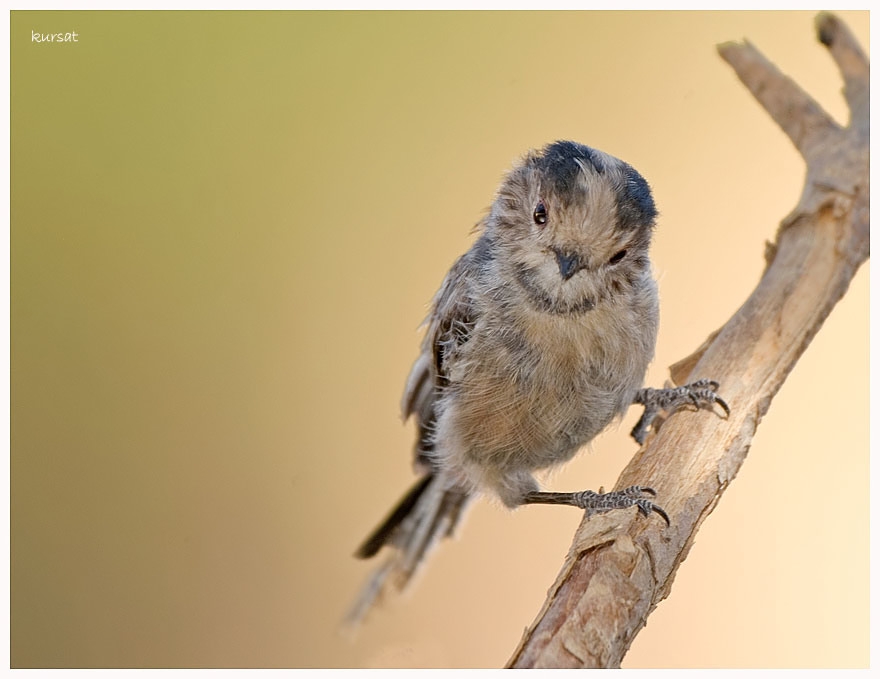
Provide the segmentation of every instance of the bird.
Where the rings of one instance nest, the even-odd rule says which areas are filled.
[[[420,353],[407,379],[402,400],[403,416],[417,421],[413,464],[419,478],[354,554],[365,560],[390,547],[388,558],[369,579],[346,619],[356,625],[390,591],[403,591],[434,545],[454,532],[466,508],[480,493],[493,496],[509,509],[534,503],[572,505],[590,514],[635,506],[645,517],[655,513],[669,525],[670,520],[647,485],[612,491],[549,492],[541,490],[534,473],[562,465],[635,403],[646,407],[631,435],[642,444],[659,414],[689,405],[709,409],[716,403],[729,414],[729,407],[717,393],[718,383],[704,378],[686,386],[654,389],[642,385],[655,349],[659,315],[658,292],[648,253],[658,213],[648,181],[628,163],[594,148],[562,139],[525,153],[503,179],[469,249],[453,264],[433,300]]]

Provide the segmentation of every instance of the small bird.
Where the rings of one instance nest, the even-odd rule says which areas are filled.
[[[643,389],[643,380],[654,353],[658,324],[658,295],[648,254],[657,212],[648,183],[632,166],[616,158],[573,141],[559,141],[527,154],[504,178],[487,215],[477,226],[478,239],[451,268],[434,299],[420,353],[406,383],[402,403],[404,417],[416,416],[417,436],[414,453],[418,481],[355,553],[360,559],[374,556],[385,544],[393,548],[388,560],[372,577],[348,617],[356,623],[388,589],[402,590],[436,541],[452,533],[472,497],[488,491],[510,508],[533,503],[568,504],[593,513],[634,506],[647,517],[653,511],[669,524],[667,513],[651,500],[654,490],[636,485],[616,492],[546,492],[539,489],[533,473],[565,463],[635,402],[646,407],[631,435],[642,444],[657,415],[689,404],[698,408],[729,407],[715,392],[719,384],[705,379],[679,388]]]

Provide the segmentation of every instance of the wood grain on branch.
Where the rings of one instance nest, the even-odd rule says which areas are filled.
[[[680,412],[671,417],[635,456],[617,481],[616,489],[636,484],[653,486],[671,519],[671,527],[637,517],[636,510],[614,512],[582,520],[561,571],[542,608],[508,663],[508,667],[617,667],[648,616],[670,590],[677,568],[688,552],[698,530],[740,468],[757,427],[783,381],[869,255],[869,62],[846,26],[832,14],[822,13],[816,19],[818,40],[828,48],[842,75],[850,119],[844,128],[833,120],[820,105],[748,43],[720,45],[719,53],[794,144],[807,163],[807,176],[800,202],[781,223],[775,243],[766,248],[767,267],[756,289],[725,325],[710,336],[694,354],[671,367],[671,376],[678,385],[706,377],[717,380],[732,411],[727,420],[700,412]]]

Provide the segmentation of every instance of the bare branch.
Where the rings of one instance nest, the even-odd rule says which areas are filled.
[[[537,617],[509,661],[509,667],[617,667],[649,614],[668,593],[678,566],[688,553],[697,531],[740,468],[757,427],[776,392],[837,301],[844,295],[857,269],[869,256],[868,153],[868,65],[848,30],[833,15],[820,14],[817,21],[818,39],[829,47],[845,78],[851,118],[849,128],[840,128],[796,85],[750,45],[725,44],[718,49],[757,99],[788,134],[808,162],[807,181],[799,205],[783,222],[775,244],[767,244],[767,268],[757,287],[733,317],[692,355],[673,366],[672,374],[678,383],[709,377],[722,383],[721,392],[733,409],[727,420],[698,412],[676,413],[632,460],[618,480],[616,489],[640,483],[655,488],[673,522],[667,530],[661,522],[636,518],[636,512],[615,512],[582,521],[561,571]]]
[[[865,54],[846,25],[831,13],[823,12],[816,17],[816,27],[820,43],[828,47],[844,79],[844,95],[852,114],[850,126],[855,122],[867,123],[869,119],[868,111],[869,103],[869,63]],[[867,133],[867,126],[863,131]]]
[[[773,118],[791,140],[802,155],[808,159],[817,140],[840,128],[817,102],[805,92],[792,80],[783,74],[756,49],[746,41],[742,44],[726,43],[718,46],[719,53],[732,67],[741,80]]]

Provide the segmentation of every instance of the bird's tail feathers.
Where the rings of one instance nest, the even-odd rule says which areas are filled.
[[[372,574],[346,617],[346,623],[350,626],[355,626],[362,621],[373,607],[384,599],[389,591],[400,592],[404,590],[435,544],[443,538],[452,535],[472,496],[463,488],[448,484],[442,476],[429,474],[418,481],[392,510],[386,518],[361,545],[355,554],[358,558],[371,558],[386,544],[392,548],[384,563]]]

